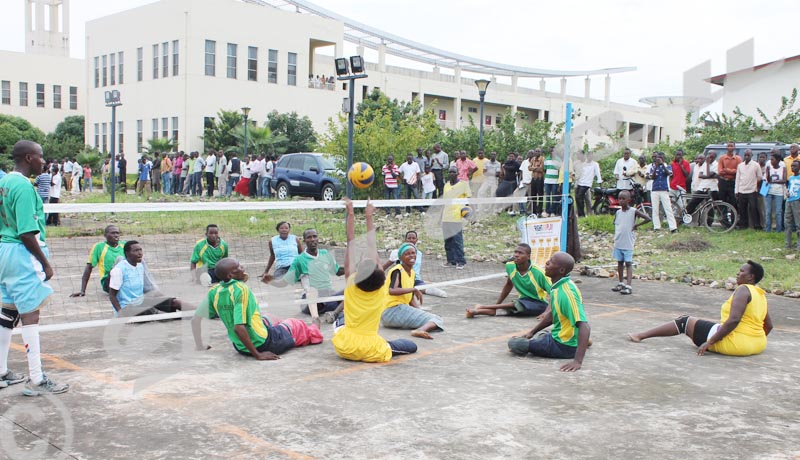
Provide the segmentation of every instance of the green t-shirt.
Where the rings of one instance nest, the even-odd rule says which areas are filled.
[[[302,275],[308,275],[310,286],[318,290],[328,289],[332,289],[331,275],[336,276],[339,270],[339,267],[333,256],[326,249],[318,249],[318,257],[313,257],[305,251],[296,257],[286,274],[284,278],[287,280],[293,280],[295,283],[299,281]]]
[[[221,238],[217,247],[213,247],[208,243],[207,239],[202,239],[197,242],[194,247],[190,262],[197,264],[197,267],[207,266],[207,268],[214,268],[219,260],[228,256],[228,244],[223,240]]]
[[[118,257],[124,257],[124,247],[125,241],[119,241],[116,247],[110,246],[106,241],[95,243],[90,253],[87,263],[94,267],[98,267],[100,273],[101,281],[109,275]]]
[[[38,233],[38,237],[41,242],[46,241],[45,226],[45,218],[42,200],[30,181],[18,172],[12,172],[0,179],[0,242],[7,243],[21,243],[20,235],[31,232]]]
[[[552,336],[558,342],[571,347],[577,347],[578,343],[578,333],[577,322],[587,322],[584,310],[581,293],[569,277],[566,277],[561,279],[553,285],[550,291],[550,301],[553,319]]]
[[[239,338],[235,331],[235,326],[241,324],[245,325],[251,341],[256,349],[265,342],[268,336],[268,331],[262,319],[260,309],[252,293],[246,284],[236,280],[230,280],[219,284],[209,291],[206,301],[209,306],[208,315],[209,319],[219,318],[225,326],[230,340],[239,351],[249,352]]]
[[[525,274],[520,274],[517,270],[515,262],[509,262],[505,264],[506,272],[513,285],[521,297],[536,300],[546,301],[546,296],[551,288],[551,282],[540,267],[531,263],[529,268]]]

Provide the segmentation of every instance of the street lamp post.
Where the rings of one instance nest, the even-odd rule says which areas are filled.
[[[115,149],[116,131],[116,107],[122,105],[120,98],[120,94],[118,90],[105,91],[105,105],[112,108],[111,129],[110,152],[110,183],[111,203],[115,203],[116,173]]]
[[[348,142],[347,169],[348,173],[353,164],[354,142],[354,80],[369,77],[364,72],[363,58],[360,56],[351,56],[348,69],[348,60],[344,58],[336,58],[335,63],[337,76],[337,80],[344,81],[348,81],[349,97],[345,99],[343,106],[343,110],[348,113]],[[352,193],[353,185],[348,179],[346,182],[346,196],[352,199]]]
[[[248,119],[250,110],[250,107],[242,107],[241,109],[243,113],[244,117],[244,139],[243,156],[243,160],[246,161],[248,144]]]
[[[486,91],[490,81],[485,79],[481,79],[479,80],[475,80],[475,83],[479,91],[480,103],[480,124],[479,145],[479,149],[482,150],[483,148],[484,124],[484,103]]]

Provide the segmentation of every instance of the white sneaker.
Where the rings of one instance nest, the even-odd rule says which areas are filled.
[[[443,298],[447,298],[448,294],[444,291],[441,289],[435,287],[431,287],[425,289],[426,294],[431,296]]]

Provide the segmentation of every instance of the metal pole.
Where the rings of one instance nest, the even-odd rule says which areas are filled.
[[[115,169],[116,165],[115,156],[115,149],[116,127],[116,104],[111,106],[112,111],[111,130],[110,153],[111,158],[110,161],[110,183],[111,203],[115,203],[115,194],[116,176]]]
[[[349,172],[353,164],[354,146],[354,79],[349,79],[349,102],[348,125],[348,140],[347,163],[347,167],[346,171]],[[346,195],[348,198],[352,198],[353,186],[350,180],[346,180]]]
[[[479,150],[483,150],[484,125],[484,104],[485,94],[481,91],[480,98],[480,123],[479,146]]]
[[[569,205],[569,178],[570,142],[572,127],[572,103],[566,103],[566,118],[564,138],[564,160],[562,165],[564,181],[563,181],[561,202],[562,206],[562,221],[560,243],[560,250],[566,252],[567,248]]]
[[[248,117],[246,114],[244,117],[244,137],[243,160],[247,162],[247,158],[248,136]]]

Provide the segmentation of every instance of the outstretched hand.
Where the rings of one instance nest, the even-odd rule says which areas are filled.
[[[703,356],[710,346],[711,345],[707,342],[704,342],[698,349],[697,353],[699,356]]]
[[[370,216],[374,215],[375,208],[370,199],[368,197],[367,203],[365,209],[365,215]]]
[[[343,197],[342,200],[344,202],[347,213],[352,213],[354,208],[353,203],[351,199],[347,197]]]
[[[561,371],[566,372],[573,372],[578,370],[582,367],[582,363],[573,360],[573,361],[564,365],[560,368]]]
[[[261,277],[261,281],[266,284],[269,284],[273,279],[273,275],[267,274],[269,273],[263,273]]]
[[[277,355],[271,352],[260,352],[259,354],[254,357],[258,360],[277,360],[281,358]]]

